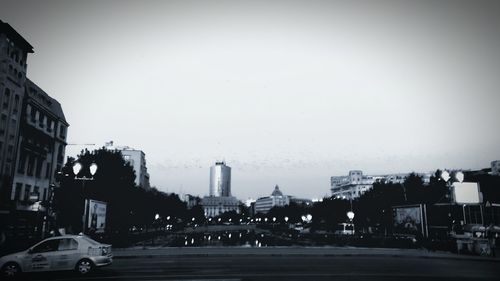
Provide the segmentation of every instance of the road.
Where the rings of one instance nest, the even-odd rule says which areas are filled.
[[[82,277],[67,273],[56,273],[36,275],[30,274],[25,277],[34,280],[404,280],[498,280],[500,273],[500,263],[496,260],[471,259],[463,258],[415,255],[412,251],[409,255],[401,254],[378,254],[372,255],[370,250],[356,250],[348,254],[328,254],[311,251],[302,255],[297,252],[301,249],[295,249],[296,253],[287,254],[288,249],[281,249],[259,253],[253,248],[247,255],[244,250],[239,250],[222,255],[221,250],[201,249],[196,253],[173,250],[167,255],[133,255],[133,251],[128,251],[129,255],[122,255],[116,258],[113,265],[99,270],[90,276]],[[202,252],[207,254],[198,254]]]

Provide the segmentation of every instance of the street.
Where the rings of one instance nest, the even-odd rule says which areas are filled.
[[[144,251],[138,250],[128,250],[126,254],[118,252],[113,265],[100,269],[88,276],[81,277],[71,273],[59,273],[29,274],[25,276],[31,280],[334,280],[476,280],[498,280],[500,269],[498,260],[462,257],[454,255],[421,255],[414,251],[355,249],[326,249],[312,250],[305,248],[252,248],[248,249],[232,248],[225,254],[222,248],[194,248],[188,249],[175,248]],[[303,249],[305,254],[299,254]],[[134,256],[134,252],[140,253]]]

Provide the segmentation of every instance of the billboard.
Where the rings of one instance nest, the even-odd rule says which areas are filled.
[[[424,227],[424,218],[422,205],[410,205],[406,206],[399,206],[393,207],[393,234],[416,235],[420,233],[426,237],[426,233]]]
[[[107,205],[106,202],[99,201],[90,199],[87,203],[88,208],[87,217],[87,229],[96,233],[100,232],[104,232],[106,224],[106,209]]]
[[[476,204],[481,203],[482,200],[481,200],[478,183],[474,182],[454,182],[453,185],[454,194],[455,202],[461,204]]]

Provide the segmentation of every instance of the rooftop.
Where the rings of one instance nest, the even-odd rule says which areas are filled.
[[[7,35],[7,37],[13,41],[28,53],[34,53],[33,48],[33,46],[25,39],[11,26],[7,23],[4,22],[0,20],[0,33],[3,33]]]

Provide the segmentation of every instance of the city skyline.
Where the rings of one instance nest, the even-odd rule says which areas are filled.
[[[96,143],[98,148],[110,140],[145,151],[151,185],[165,191],[206,196],[209,182],[209,168],[215,161],[226,161],[232,168],[232,192],[241,199],[263,195],[277,183],[287,194],[312,198],[329,194],[331,176],[344,174],[357,168],[369,174],[385,174],[411,172],[430,172],[439,169],[477,169],[489,167],[491,161],[500,159],[500,135],[496,129],[500,114],[496,74],[500,72],[498,3],[483,1],[472,3],[453,1],[453,5],[430,3],[378,1],[376,6],[366,2],[220,2],[152,1],[145,3],[129,2],[1,1],[0,18],[11,25],[33,45],[35,53],[30,54],[28,76],[62,104],[69,124],[68,143]],[[74,156],[81,147],[67,146],[67,155]]]

